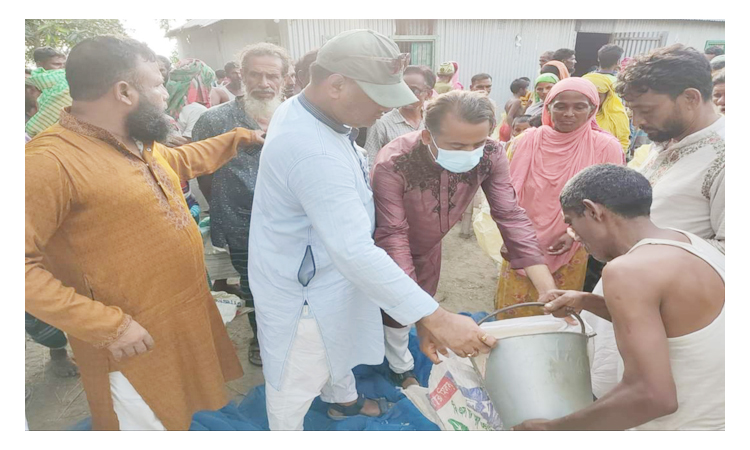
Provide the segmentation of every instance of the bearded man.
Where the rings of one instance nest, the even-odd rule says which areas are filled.
[[[109,36],[85,39],[70,51],[66,73],[73,105],[61,111],[60,120],[26,145],[25,174],[25,310],[40,320],[67,333],[79,367],[95,430],[169,429],[188,430],[195,411],[220,409],[229,402],[223,384],[242,375],[242,370],[206,282],[201,235],[188,209],[178,181],[213,172],[235,156],[237,147],[252,143],[256,134],[241,128],[202,142],[171,148],[161,145],[171,127],[164,114],[167,94],[154,52],[141,42]]]
[[[263,139],[259,136],[264,135],[274,111],[282,102],[283,89],[290,64],[290,59],[285,49],[269,43],[258,43],[245,48],[241,57],[242,78],[246,94],[234,100],[211,109],[202,115],[194,127],[192,136],[194,142],[219,135],[237,127],[255,130],[259,137],[258,141],[220,169],[211,177],[208,196],[204,188],[208,183],[208,177],[200,178],[201,190],[208,200],[211,213],[211,241],[214,246],[228,249],[233,264],[240,276],[240,288],[248,306],[253,306],[253,299],[249,288],[247,264],[250,217]],[[248,358],[251,363],[258,366],[262,364],[257,337],[257,328],[255,313],[251,312],[248,316],[254,335],[249,347]]]

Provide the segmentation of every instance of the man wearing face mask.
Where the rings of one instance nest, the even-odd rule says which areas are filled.
[[[195,411],[222,408],[228,401],[223,383],[241,376],[243,371],[206,283],[201,235],[188,210],[179,181],[212,172],[237,155],[237,147],[255,144],[259,138],[255,132],[239,128],[210,139],[174,148],[161,146],[171,127],[164,115],[167,96],[154,52],[141,42],[107,35],[84,40],[70,51],[66,74],[73,106],[63,109],[59,121],[26,145],[25,166],[25,310],[40,320],[67,333],[80,371],[95,430],[188,430]]]
[[[371,174],[376,213],[375,243],[389,254],[407,274],[427,292],[434,296],[438,285],[441,263],[441,240],[460,219],[480,187],[484,190],[494,219],[503,237],[511,266],[516,269],[524,269],[538,291],[542,293],[555,288],[554,280],[544,261],[533,225],[522,208],[517,203],[509,175],[508,163],[500,145],[487,137],[496,125],[495,109],[491,100],[481,92],[451,91],[428,103],[425,114],[426,129],[401,136],[386,146],[378,154]],[[408,350],[408,329],[384,313],[387,358],[395,380],[404,386],[415,383],[413,359]]]

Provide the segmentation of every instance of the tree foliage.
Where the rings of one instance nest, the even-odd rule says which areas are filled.
[[[159,26],[159,28],[163,30],[165,34],[170,31],[172,23],[172,22],[176,22],[176,19],[157,19]]]
[[[90,37],[108,34],[122,36],[128,35],[120,19],[25,19],[25,54],[27,63],[33,62],[33,50],[38,47],[47,46],[53,47],[66,53],[79,42]]]

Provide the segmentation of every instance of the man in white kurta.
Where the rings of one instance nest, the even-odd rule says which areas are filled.
[[[338,419],[357,414],[377,415],[389,407],[382,401],[366,400],[357,393],[351,369],[360,364],[380,364],[385,356],[380,308],[402,324],[417,323],[423,347],[435,362],[438,350],[448,347],[462,357],[488,351],[494,343],[471,319],[444,311],[373,240],[375,214],[367,162],[362,149],[355,144],[357,127],[371,126],[388,109],[416,102],[416,98],[402,79],[409,55],[401,54],[393,40],[369,30],[354,30],[335,37],[320,49],[316,62],[311,68],[312,82],[302,93],[280,105],[271,121],[260,160],[249,235],[249,281],[255,300],[270,430],[301,430],[306,412],[315,396],[332,405],[328,415]]]
[[[725,252],[725,117],[720,117],[711,125],[667,146],[657,143],[652,146],[651,152],[640,171],[651,183],[654,191],[654,201],[652,209],[652,220],[659,226],[676,228],[690,232],[708,241],[723,253]]]
[[[638,170],[649,180],[653,189],[653,203],[651,209],[651,220],[659,227],[674,228],[689,232],[708,242],[723,253],[725,252],[725,118],[716,113],[712,100],[712,84],[710,67],[701,53],[678,44],[639,58],[620,73],[617,90],[633,113],[634,124],[646,132],[653,143],[648,158]],[[596,351],[591,372],[595,396],[602,396],[617,383],[617,366],[623,364],[617,351],[611,323],[585,312],[581,316],[589,322],[597,333],[595,340]],[[602,295],[601,280],[592,293]]]

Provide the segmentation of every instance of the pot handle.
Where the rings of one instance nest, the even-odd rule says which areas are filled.
[[[526,307],[533,306],[544,307],[545,303],[537,302],[528,302],[509,306],[495,311],[491,313],[487,316],[480,320],[477,324],[480,325],[488,319],[500,313],[513,309],[521,307]],[[581,326],[581,333],[586,335],[585,325],[578,313],[571,311],[570,313],[576,318]]]

